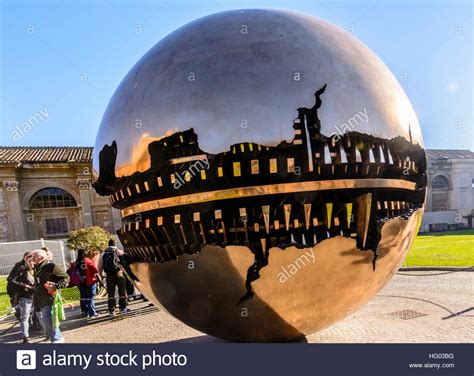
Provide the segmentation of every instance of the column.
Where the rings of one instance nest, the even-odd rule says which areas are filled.
[[[77,182],[79,189],[80,196],[82,209],[82,215],[84,227],[90,227],[94,225],[93,222],[91,203],[90,191],[90,187],[91,183],[90,179],[84,178],[78,178],[76,182]]]
[[[8,224],[10,235],[10,241],[22,241],[27,240],[26,234],[24,226],[22,204],[20,195],[19,182],[15,180],[5,181],[3,183],[6,190],[5,194],[8,204],[9,209]]]
[[[120,212],[120,210],[115,208],[111,207],[111,214],[113,230],[113,234],[115,234],[117,230],[121,228],[122,222]]]

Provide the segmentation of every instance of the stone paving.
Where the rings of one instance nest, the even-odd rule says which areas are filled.
[[[307,337],[307,341],[312,343],[474,343],[474,272],[450,272],[432,271],[406,272],[402,271],[367,305],[344,320],[331,327]],[[68,320],[61,326],[67,343],[158,343],[167,342],[200,343],[224,342],[195,330],[183,324],[166,313],[142,301],[131,302],[129,313],[111,318],[105,314],[95,319],[82,319],[77,308],[67,310]],[[15,323],[11,320],[5,320],[0,323],[0,342],[20,342],[21,338],[17,324],[5,334],[1,334]],[[32,342],[44,342],[44,335],[32,336]],[[104,302],[98,304],[100,310],[105,313],[106,307]]]

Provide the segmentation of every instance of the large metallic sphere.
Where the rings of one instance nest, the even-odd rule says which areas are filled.
[[[400,85],[380,59],[352,35],[327,22],[295,12],[275,10],[236,10],[208,16],[181,27],[154,46],[129,72],[116,91],[103,117],[94,150],[95,186],[97,193],[110,196],[111,203],[122,211],[123,225],[118,233],[131,262],[129,272],[142,292],[151,300],[187,324],[211,335],[235,341],[285,341],[297,339],[333,324],[369,301],[392,277],[408,252],[421,220],[426,188],[425,159],[422,138],[416,115]]]

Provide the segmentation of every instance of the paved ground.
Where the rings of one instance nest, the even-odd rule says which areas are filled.
[[[403,272],[398,274],[369,304],[343,321],[321,332],[311,335],[306,339],[311,343],[395,343],[399,342],[422,343],[436,342],[449,343],[457,342],[466,343],[474,343],[474,272],[426,272]],[[130,303],[131,312],[111,319],[106,315],[93,319],[81,319],[77,308],[67,310],[67,319],[62,328],[67,342],[88,343],[114,342],[118,343],[133,342],[159,343],[164,342],[206,343],[222,341],[190,328],[144,301]],[[15,323],[11,320],[0,321],[0,342],[17,342],[21,340],[18,325],[3,333]],[[45,338],[38,334],[31,342],[40,342]],[[99,309],[104,313],[106,308],[104,303],[99,303]]]

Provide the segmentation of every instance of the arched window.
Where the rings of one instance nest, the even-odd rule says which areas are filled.
[[[444,176],[440,175],[438,175],[432,179],[432,188],[435,189],[449,189],[449,183],[448,179]]]
[[[30,209],[39,209],[60,208],[77,207],[77,203],[71,194],[61,189],[52,187],[43,189],[35,193],[32,197],[29,204]]]

